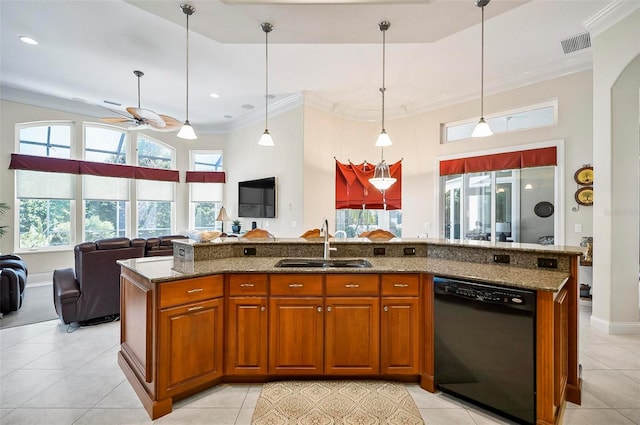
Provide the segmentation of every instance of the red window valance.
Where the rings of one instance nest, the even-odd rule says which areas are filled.
[[[51,172],[74,174],[84,174],[108,177],[117,177],[161,181],[166,181],[179,182],[179,172],[175,170],[159,169],[118,164],[112,164],[78,160],[37,156],[18,154],[12,153],[9,169],[17,169],[34,171]]]
[[[186,183],[226,183],[226,176],[225,172],[209,171],[186,171]]]
[[[449,175],[503,170],[557,165],[557,147],[544,148],[487,155],[448,160],[440,162],[440,176]]]
[[[401,208],[402,165],[400,161],[389,165],[391,176],[397,179],[396,183],[386,190],[383,199],[383,194],[368,182],[374,176],[375,166],[365,161],[363,164],[354,164],[350,162],[347,164],[343,164],[336,160],[336,174],[335,183],[336,209],[384,209],[386,204],[386,210],[396,210]]]

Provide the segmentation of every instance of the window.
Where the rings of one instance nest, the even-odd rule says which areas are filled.
[[[356,209],[341,209],[336,211],[336,232],[335,237],[345,237],[350,238],[357,237],[363,232],[378,229],[384,229],[389,231],[398,237],[402,236],[402,210]]]
[[[174,213],[175,183],[163,181],[137,180],[136,185],[137,201],[136,205],[137,213],[137,236],[144,238],[173,234],[174,222],[173,217]],[[137,159],[138,165],[152,168],[169,169],[173,168],[175,152],[172,148],[158,141],[142,135],[138,135],[137,144]]]
[[[548,103],[530,106],[523,108],[485,117],[494,134],[505,133],[522,130],[547,126],[555,125],[557,121],[556,116],[557,102],[553,101]],[[442,139],[443,143],[455,141],[470,138],[471,134],[477,123],[477,119],[459,122],[443,124],[443,132]]]
[[[128,209],[130,196],[129,191],[130,184],[129,179],[88,175],[82,175],[83,185],[84,241],[94,241],[100,239],[115,237],[124,237],[128,234],[127,227]],[[105,163],[126,164],[127,132],[117,127],[103,126],[88,124],[84,126],[84,156],[86,160]]]
[[[216,223],[216,217],[217,217],[223,202],[223,183],[198,183],[194,182],[189,184],[190,190],[190,228],[198,230],[216,230],[217,226],[222,226],[222,223]],[[196,171],[222,171],[222,162],[223,158],[222,151],[191,151],[191,170]]]
[[[19,212],[18,216],[19,238],[19,249],[33,249],[53,247],[69,247],[73,242],[73,224],[71,211],[74,206],[75,192],[75,176],[68,174],[21,170],[16,170],[16,195]],[[17,126],[19,140],[18,145],[19,152],[23,154],[61,158],[71,158],[73,124],[61,123],[34,123]]]

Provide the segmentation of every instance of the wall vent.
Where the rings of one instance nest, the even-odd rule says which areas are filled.
[[[561,43],[564,53],[565,54],[573,53],[573,52],[591,47],[590,32],[586,32],[574,36],[563,39]]]

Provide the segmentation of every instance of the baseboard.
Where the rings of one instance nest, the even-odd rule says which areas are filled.
[[[590,323],[591,327],[611,335],[640,335],[640,322],[612,322],[596,317],[592,315],[590,318]]]

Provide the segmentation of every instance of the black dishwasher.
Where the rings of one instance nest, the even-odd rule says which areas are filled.
[[[434,376],[437,388],[479,405],[523,424],[535,424],[535,292],[447,278],[434,277],[434,347],[435,353]]]

